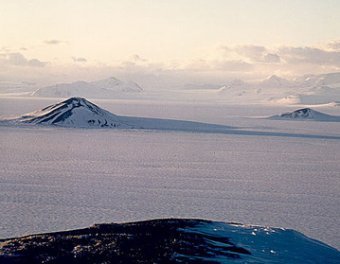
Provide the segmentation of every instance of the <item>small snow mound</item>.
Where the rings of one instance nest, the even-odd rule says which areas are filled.
[[[281,114],[280,116],[286,118],[300,118],[313,119],[316,115],[320,113],[320,112],[315,111],[309,108],[304,108],[295,111]]]
[[[282,119],[301,120],[306,120],[325,121],[340,121],[340,117],[336,116],[333,116],[329,115],[313,110],[310,108],[304,108],[291,112],[289,112],[274,116],[271,117],[271,119]]]

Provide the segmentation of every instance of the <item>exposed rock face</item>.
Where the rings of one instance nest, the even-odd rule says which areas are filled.
[[[204,220],[182,219],[165,219],[121,224],[101,224],[83,229],[63,232],[26,236],[27,237],[0,240],[0,264],[15,264],[59,263],[63,264],[94,263],[211,263],[287,263],[293,264],[308,263],[340,263],[340,252],[334,248],[310,238],[296,231],[287,229],[224,223]]]

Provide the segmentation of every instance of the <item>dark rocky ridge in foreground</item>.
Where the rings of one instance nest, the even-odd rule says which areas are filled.
[[[210,222],[202,220],[166,219],[122,224],[103,224],[95,225],[89,228],[55,233],[35,235],[4,240],[0,240],[0,263],[61,263],[65,264],[70,263],[176,263],[180,262],[185,263],[189,262],[200,263],[218,263],[207,259],[212,256],[220,256],[231,259],[240,259],[244,255],[250,255],[249,251],[232,243],[228,239],[211,236],[207,234],[203,235],[195,232],[186,232],[185,229],[194,227],[200,224],[205,224]]]
[[[310,263],[340,263],[340,251],[316,240],[309,238],[298,232],[290,229],[232,224],[204,220],[182,219],[165,219],[131,223],[115,224],[99,224],[85,229],[45,234],[41,234],[9,239],[0,240],[0,264],[25,264],[48,263],[52,264],[95,263],[107,264],[112,263],[229,263],[287,263],[291,264]]]

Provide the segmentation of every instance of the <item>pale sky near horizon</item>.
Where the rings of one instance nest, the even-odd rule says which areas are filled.
[[[237,73],[241,76],[246,75],[251,71],[261,76],[272,73],[287,75],[307,73],[312,71],[323,72],[340,70],[340,1],[332,0],[298,0],[294,1],[246,0],[240,1],[218,0],[118,0],[114,1],[106,0],[91,1],[87,0],[61,0],[57,1],[41,0],[0,0],[0,77],[5,79],[15,70],[29,75],[31,67],[36,74],[38,68],[47,68],[53,73],[93,67],[99,68],[112,67],[134,71],[161,69],[166,70],[204,71],[228,73]],[[297,67],[292,69],[293,63]]]

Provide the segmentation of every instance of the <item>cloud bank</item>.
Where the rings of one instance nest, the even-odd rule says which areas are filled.
[[[22,54],[17,52],[15,53],[0,53],[0,62],[1,66],[17,66],[22,67],[20,66],[31,67],[44,67],[48,63],[35,58],[29,59],[28,59]]]
[[[340,71],[340,41],[335,40],[318,47],[310,46],[287,46],[269,47],[258,45],[241,45],[233,46],[221,45],[201,53],[197,57],[180,61],[154,61],[141,54],[131,54],[126,60],[103,64],[89,58],[73,56],[66,59],[64,65],[54,61],[48,61],[41,58],[31,58],[21,52],[14,52],[3,48],[0,52],[0,77],[5,80],[16,78],[22,81],[28,81],[49,83],[82,80],[92,80],[114,76],[120,78],[152,83],[153,86],[176,87],[189,83],[223,83],[230,79],[259,80],[275,74],[286,78],[310,74],[319,74]],[[57,45],[62,42],[58,40],[50,40],[48,45]]]
[[[60,40],[54,39],[50,39],[52,40],[45,40],[44,43],[48,45],[56,45],[64,43],[65,42]]]

